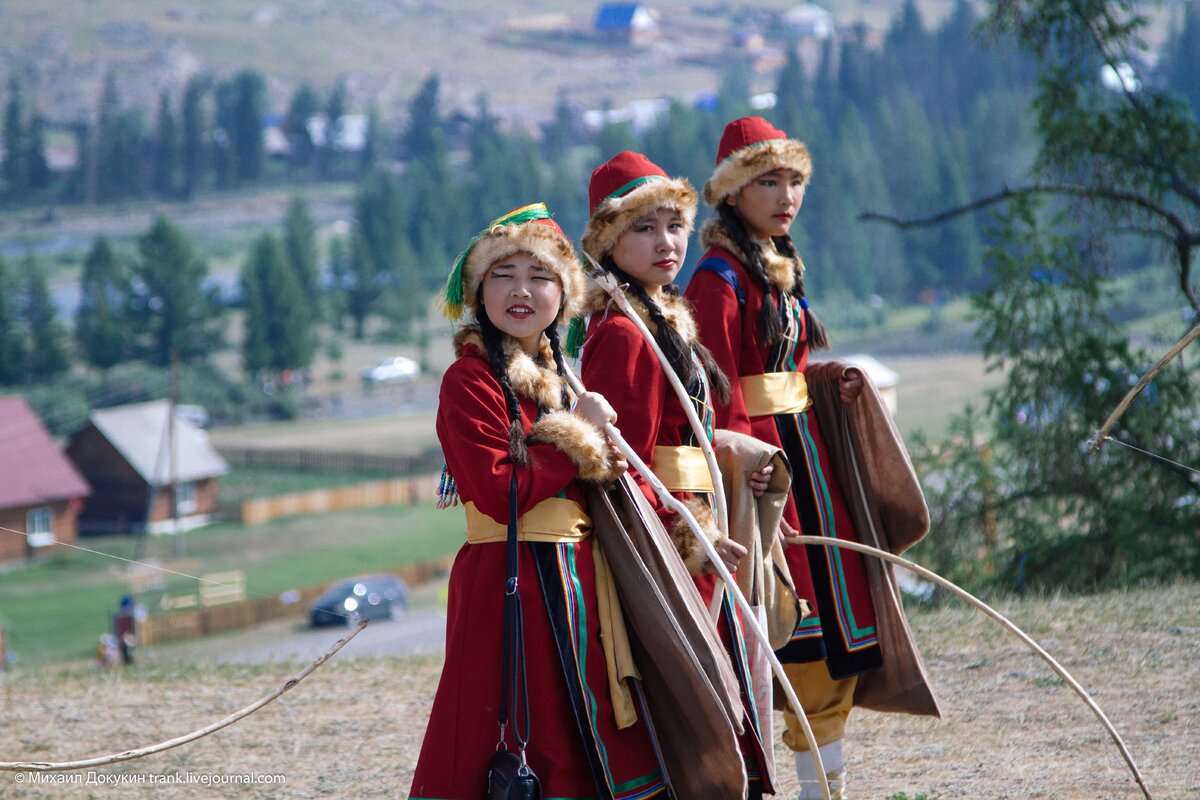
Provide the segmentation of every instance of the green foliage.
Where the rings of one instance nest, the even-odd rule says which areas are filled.
[[[423,83],[411,102],[409,108],[409,123],[403,135],[400,150],[411,163],[435,156],[442,147],[441,124],[438,107],[440,80],[436,74],[431,74]]]
[[[165,218],[159,217],[138,241],[139,258],[134,262],[130,314],[136,336],[135,352],[150,363],[167,366],[174,350],[183,362],[207,356],[220,342],[218,323],[220,305],[215,290],[204,287],[209,268],[195,253],[193,247],[181,231]]]
[[[320,286],[319,281],[319,255],[316,225],[309,212],[307,204],[301,198],[294,198],[290,201],[284,223],[284,235],[283,242],[287,258],[287,263],[294,275],[302,296],[299,301],[308,305],[308,316],[314,320],[319,317]]]
[[[1183,26],[1165,48],[1163,70],[1168,88],[1183,96],[1189,102],[1194,116],[1200,119],[1200,6],[1190,3],[1183,6]]]
[[[185,86],[181,112],[182,139],[181,144],[182,194],[189,199],[202,184],[209,165],[209,154],[206,141],[210,130],[209,117],[205,102],[208,89],[208,80],[202,76],[192,76]]]
[[[264,371],[275,372],[306,367],[313,361],[316,343],[311,304],[306,296],[294,267],[288,264],[283,248],[273,235],[265,232],[255,243],[241,276],[241,284],[245,305],[245,334],[242,351],[244,369],[251,374]]]
[[[18,198],[28,188],[27,177],[22,155],[26,152],[23,125],[23,111],[20,82],[16,76],[10,78],[7,104],[5,106],[2,136],[5,157],[0,172],[4,182],[4,194]]]
[[[160,102],[155,133],[153,183],[156,193],[162,197],[173,197],[177,194],[181,168],[179,132],[175,117],[171,109],[169,94],[164,90],[160,96]]]
[[[293,166],[299,168],[308,167],[312,162],[315,150],[315,146],[307,127],[308,120],[316,116],[320,111],[320,99],[315,89],[307,82],[301,84],[292,96],[287,114],[285,131],[290,147],[289,159]]]
[[[0,385],[13,385],[23,380],[25,375],[28,355],[25,335],[20,323],[18,300],[20,295],[19,284],[6,261],[0,256]]]
[[[993,283],[974,299],[988,368],[1007,371],[1007,383],[990,393],[986,419],[972,412],[955,422],[953,440],[935,445],[923,443],[915,449],[938,530],[954,536],[932,536],[915,552],[930,565],[969,584],[1084,590],[1200,573],[1200,545],[1194,534],[1200,524],[1200,482],[1185,470],[1169,468],[1112,443],[1091,457],[1085,446],[1100,422],[1155,358],[1133,346],[1111,318],[1112,296],[1091,243],[1066,229],[1063,218],[1042,224],[1031,203],[1015,203],[987,257]],[[1193,374],[1178,366],[1162,373],[1122,419],[1117,439],[1186,464],[1200,463],[1200,442],[1194,420],[1200,389]]]
[[[25,324],[28,340],[27,379],[32,382],[41,382],[61,374],[69,368],[70,362],[66,345],[67,333],[58,316],[58,310],[51,297],[44,273],[34,257],[29,254],[24,263],[24,267],[21,316]]]
[[[263,76],[254,70],[243,69],[231,80],[232,109],[225,132],[229,138],[232,150],[236,177],[239,182],[254,182],[262,177],[265,166],[265,150],[262,129],[262,124],[267,108],[266,82]]]

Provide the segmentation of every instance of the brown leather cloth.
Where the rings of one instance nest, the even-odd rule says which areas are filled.
[[[640,489],[627,474],[606,491],[593,485],[587,489],[587,510],[592,519],[595,535],[616,581],[635,664],[641,676],[648,716],[674,796],[743,800],[748,790],[748,780],[737,738],[742,731],[743,711],[738,684],[729,656],[719,638],[694,583],[658,517]]]
[[[861,543],[898,555],[921,540],[929,530],[929,512],[902,439],[875,386],[863,375],[864,390],[850,406],[840,402],[838,387],[840,377],[854,366],[843,361],[811,362],[806,371],[816,420],[824,435],[834,473],[844,492]],[[860,676],[854,698],[854,705],[878,711],[942,716],[905,614],[891,564],[880,559],[864,556],[876,617],[884,666]]]
[[[730,538],[747,548],[748,554],[738,566],[736,578],[739,587],[753,606],[764,606],[772,648],[776,649],[786,644],[799,620],[801,609],[779,537],[780,525],[790,489],[792,469],[780,448],[744,434],[718,428],[714,438],[715,451],[728,503]],[[748,476],[768,465],[775,467],[763,496],[755,497],[748,483]]]
[[[769,644],[763,645],[746,624],[745,647],[759,721],[760,732],[770,783],[775,784],[773,693],[773,673],[765,647],[776,648],[786,643],[799,620],[800,608],[779,538],[780,523],[790,490],[791,476],[790,467],[781,449],[745,434],[719,429],[715,432],[714,447],[728,505],[730,538],[747,548],[747,554],[738,565],[735,581],[753,609],[760,624],[768,632]],[[774,469],[764,494],[756,498],[748,483],[749,475],[769,465]]]

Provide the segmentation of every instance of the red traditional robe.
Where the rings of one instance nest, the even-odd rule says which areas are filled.
[[[831,472],[822,435],[811,412],[750,417],[738,378],[777,372],[805,372],[809,354],[805,317],[797,299],[786,293],[782,297],[786,336],[784,343],[769,348],[760,340],[759,316],[765,296],[761,285],[750,276],[738,249],[715,219],[704,226],[701,239],[709,246],[700,263],[716,258],[729,266],[731,273],[701,267],[691,279],[685,292],[693,307],[700,338],[734,385],[730,401],[716,409],[718,427],[746,433],[785,450],[793,470],[792,495],[784,516],[802,534],[858,541],[842,492]],[[875,616],[862,558],[856,553],[834,548],[790,546],[784,550],[800,597],[807,600],[816,612],[799,623],[790,643],[779,651],[781,660],[797,662],[826,659],[833,677],[842,678],[876,668],[880,663]],[[792,263],[771,251],[768,273],[774,277],[770,298],[779,305],[781,297],[777,281],[786,279]],[[738,289],[745,300],[739,303]]]
[[[643,798],[665,796],[666,790],[646,727],[642,722],[618,731],[610,699],[597,610],[592,539],[569,543],[521,543],[519,561],[531,722],[527,756],[547,798]],[[445,662],[409,795],[413,798],[478,800],[485,793],[487,765],[497,745],[506,544],[499,541],[464,545],[456,557],[450,577]],[[442,380],[436,427],[446,460],[463,503],[470,501],[499,524],[508,524],[512,464],[509,455],[509,418],[502,390],[480,348],[468,342]],[[581,473],[594,476],[603,453],[577,435],[583,427],[599,432],[569,412],[557,411],[538,420],[543,443],[529,444],[531,466],[517,468],[518,504],[521,515],[549,497],[582,498],[575,481]],[[556,408],[557,379],[547,370],[522,380],[510,365],[509,375],[520,399],[522,427],[530,433],[541,409]],[[573,675],[587,705],[586,737],[573,714],[565,670],[550,622],[552,606],[565,611],[560,620],[568,625]],[[556,565],[557,584],[543,586],[537,575],[536,559]],[[598,793],[589,761],[598,765],[607,791]]]
[[[652,464],[655,447],[698,446],[684,409],[653,350],[633,321],[617,310],[605,310],[605,303],[593,303],[593,313],[590,319],[581,360],[581,377],[587,389],[604,395],[618,414],[617,426],[625,440],[646,464]],[[669,531],[706,604],[710,602],[720,579],[703,569],[708,560],[685,521],[662,502],[642,476],[630,471]],[[752,698],[751,679],[744,657],[743,633],[739,624],[728,624],[733,617],[732,602],[726,602],[718,632],[731,654],[742,687],[743,699]],[[756,791],[773,792],[769,782],[764,787],[762,745],[757,717],[751,716],[739,741],[745,759],[749,780]],[[714,413],[707,379],[697,361],[699,378],[688,388],[693,407],[706,430],[707,441],[712,442]],[[713,497],[708,493],[672,491],[674,497],[686,503],[713,541],[720,537],[710,505]],[[694,324],[683,298],[664,297],[661,305],[667,318],[688,342],[694,338]],[[636,298],[630,298],[631,304],[645,312]],[[648,314],[642,318],[654,330]]]

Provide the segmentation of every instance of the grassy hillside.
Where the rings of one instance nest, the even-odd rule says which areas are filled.
[[[877,800],[969,798],[995,800],[1133,798],[1142,796],[1113,744],[1092,715],[1040,660],[981,615],[952,604],[944,608],[911,609],[909,615],[943,711],[943,720],[857,711],[851,716],[846,751],[853,796]],[[442,663],[437,655],[415,658],[355,657],[353,643],[282,699],[222,732],[149,759],[103,768],[102,773],[146,778],[147,774],[283,775],[282,785],[224,784],[211,795],[229,798],[354,797],[363,800],[406,797]],[[1059,597],[997,600],[998,609],[1038,640],[1089,689],[1127,743],[1155,798],[1195,798],[1200,792],[1196,763],[1200,758],[1200,703],[1195,667],[1200,654],[1200,635],[1194,612],[1200,602],[1200,584],[1180,585],[1077,598]],[[149,659],[129,670],[101,673],[82,667],[16,671],[2,678],[0,752],[10,760],[81,758],[149,744],[201,727],[268,693],[300,664],[213,665],[192,659],[181,663]],[[18,798],[195,798],[195,787],[182,785],[102,787],[64,785],[18,784],[13,774],[0,773],[0,796]],[[778,797],[794,797],[797,789],[789,752],[775,746],[781,766]]]
[[[174,87],[195,70],[228,73],[247,65],[266,73],[278,108],[302,80],[326,87],[342,75],[358,99],[375,98],[386,118],[398,111],[429,72],[442,74],[448,106],[471,107],[480,92],[487,93],[503,116],[525,119],[547,118],[560,88],[577,101],[596,108],[603,102],[711,91],[717,86],[716,69],[700,62],[716,47],[726,45],[735,26],[754,21],[757,13],[791,8],[795,0],[760,0],[752,5],[695,4],[682,0],[662,0],[648,4],[659,13],[663,34],[657,43],[638,51],[609,50],[587,39],[597,0],[548,0],[524,7],[476,0],[368,0],[273,2],[269,0],[214,0],[199,5],[171,0],[92,0],[87,3],[46,3],[35,0],[6,0],[0,7],[0,63],[29,66],[44,107],[57,116],[93,105],[106,69],[114,66],[131,84],[124,94],[149,109],[162,87]],[[827,4],[842,24],[862,20],[875,27],[886,26],[901,0],[844,0]],[[938,21],[952,6],[952,0],[921,0],[928,21]]]

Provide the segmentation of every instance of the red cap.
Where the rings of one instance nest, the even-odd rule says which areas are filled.
[[[772,140],[785,140],[789,138],[785,132],[776,128],[763,117],[743,117],[729,123],[724,130],[719,146],[716,161],[718,165],[734,153],[744,148]]]
[[[642,154],[629,151],[623,151],[595,169],[591,176],[589,187],[589,215],[594,214],[599,206],[608,198],[615,195],[622,196],[648,180],[659,178],[668,179],[667,173]]]

